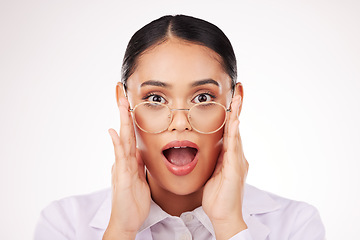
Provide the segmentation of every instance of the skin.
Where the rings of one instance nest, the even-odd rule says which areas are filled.
[[[176,216],[201,206],[212,222],[217,239],[228,239],[247,228],[242,216],[242,204],[245,181],[248,169],[248,163],[244,157],[239,130],[239,122],[238,117],[241,111],[243,92],[242,85],[238,82],[232,97],[231,88],[231,80],[224,70],[221,64],[221,57],[209,48],[170,37],[166,42],[149,49],[139,57],[135,71],[128,80],[128,89],[125,93],[121,83],[117,83],[116,92],[121,122],[119,136],[114,129],[108,129],[113,142],[115,154],[115,162],[112,169],[112,187],[113,195],[110,221],[103,238],[104,240],[127,239],[134,239],[138,230],[149,214],[151,197],[164,211],[170,214]],[[182,111],[175,111],[172,122],[167,130],[158,134],[150,134],[139,129],[134,123],[131,114],[128,110],[140,102],[156,99],[152,97],[144,99],[150,93],[155,94],[172,108],[190,108],[199,98],[199,93],[203,97],[221,103],[227,108],[231,107],[231,111],[227,116],[225,126],[217,132],[212,134],[202,134],[193,130],[187,119],[186,112]],[[185,176],[176,176],[168,170],[163,162],[162,149],[166,144],[175,140],[188,140],[197,144],[199,148],[199,160],[193,171]],[[193,83],[205,79],[214,79],[218,85],[208,83],[193,87]],[[167,87],[145,84],[150,80],[162,81]],[[148,183],[146,179],[144,169],[145,164],[148,171]],[[217,98],[209,97],[208,93]]]

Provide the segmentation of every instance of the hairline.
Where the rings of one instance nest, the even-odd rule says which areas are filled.
[[[201,42],[188,40],[175,35],[168,29],[168,31],[164,38],[161,39],[151,45],[139,54],[137,57],[126,81],[123,81],[125,91],[127,91],[127,88],[125,83],[129,80],[132,75],[136,70],[138,65],[139,59],[145,54],[149,52],[159,46],[173,39],[178,40],[183,43],[188,44],[192,44],[204,47],[209,50],[214,54],[213,59],[217,61],[222,67],[223,71],[230,77],[231,81],[231,89],[232,93],[234,90],[233,84],[236,83],[236,79],[232,79],[232,77],[227,73],[226,68],[223,57],[218,53]],[[169,24],[169,29],[171,25],[172,24]]]

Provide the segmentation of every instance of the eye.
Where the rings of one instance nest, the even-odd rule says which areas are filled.
[[[207,93],[202,93],[198,95],[193,99],[195,100],[192,100],[196,103],[207,102],[212,101],[214,97],[211,95]]]
[[[149,96],[146,98],[147,101],[152,102],[156,102],[165,104],[166,102],[166,101],[162,96],[155,94],[153,94]]]

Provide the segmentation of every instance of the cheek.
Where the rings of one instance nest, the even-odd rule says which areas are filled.
[[[143,153],[144,152],[151,151],[149,150],[154,149],[153,144],[148,144],[151,143],[155,143],[152,141],[155,141],[153,136],[150,135],[145,133],[139,129],[137,128],[135,128],[136,144],[139,151]]]
[[[161,149],[161,146],[157,143],[160,143],[158,135],[150,134],[145,133],[139,129],[135,128],[136,142],[137,147],[140,152],[142,159],[147,166],[152,163],[151,159],[155,159],[159,158],[159,149]]]
[[[201,150],[202,154],[201,154],[205,161],[208,166],[211,167],[215,166],[218,158],[223,146],[223,131],[219,131],[218,133],[212,134],[206,137],[202,138],[201,143]]]
[[[135,132],[136,140],[136,144],[137,148],[141,151],[145,148],[146,144],[145,145],[146,139],[144,137],[146,136],[143,136],[142,131],[140,131],[135,125]]]

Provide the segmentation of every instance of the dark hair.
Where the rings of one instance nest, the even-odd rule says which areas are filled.
[[[121,80],[124,85],[125,91],[127,88],[127,79],[133,74],[135,70],[138,57],[146,50],[154,45],[162,43],[172,36],[197,44],[205,46],[211,49],[221,56],[224,69],[231,78],[232,80],[231,88],[233,92],[236,83],[237,75],[237,71],[236,58],[231,43],[224,33],[215,25],[204,20],[189,16],[181,15],[174,15],[176,16],[167,15],[151,22],[143,27],[134,34],[130,40],[127,47],[123,61],[122,70],[122,78]]]

